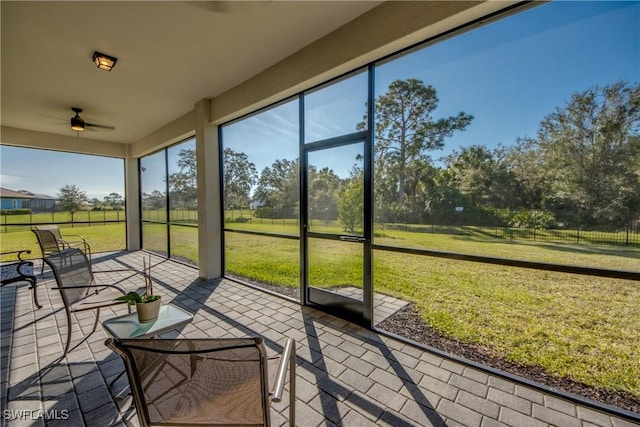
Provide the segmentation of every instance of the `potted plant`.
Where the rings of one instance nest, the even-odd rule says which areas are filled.
[[[138,321],[141,323],[149,322],[157,319],[161,302],[161,295],[153,295],[153,287],[150,275],[151,261],[149,258],[149,265],[147,269],[146,261],[143,257],[143,267],[145,282],[145,293],[142,295],[134,291],[130,292],[126,295],[116,298],[118,300],[128,301],[130,305],[135,305],[138,317]]]

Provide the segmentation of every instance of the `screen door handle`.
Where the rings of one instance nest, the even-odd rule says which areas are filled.
[[[348,235],[341,235],[339,238],[339,240],[343,241],[354,242],[363,242],[367,240],[364,237]]]

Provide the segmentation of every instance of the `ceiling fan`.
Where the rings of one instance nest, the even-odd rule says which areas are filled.
[[[72,107],[71,110],[75,112],[75,116],[70,119],[71,129],[75,131],[80,132],[85,130],[85,128],[98,128],[111,130],[115,130],[114,126],[91,123],[85,122],[85,120],[78,115],[84,110],[82,108],[76,107]]]

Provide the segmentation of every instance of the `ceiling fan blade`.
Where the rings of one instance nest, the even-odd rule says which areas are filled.
[[[98,124],[90,123],[85,122],[85,127],[91,127],[105,129],[109,130],[113,130],[117,129],[113,126],[107,125],[102,125]]]

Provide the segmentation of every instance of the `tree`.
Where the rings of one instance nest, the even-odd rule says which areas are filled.
[[[122,196],[117,193],[113,192],[106,196],[105,199],[105,204],[109,204],[113,209],[118,210],[119,210],[123,202],[123,200]]]
[[[375,136],[376,140],[375,153],[376,187],[382,183],[381,192],[376,191],[376,199],[381,198],[381,202],[388,206],[397,203],[402,207],[405,203],[405,198],[409,197],[409,209],[414,217],[419,215],[421,208],[416,197],[418,187],[425,177],[423,172],[432,162],[427,152],[443,147],[445,139],[453,134],[457,130],[464,130],[471,122],[474,117],[461,111],[457,116],[436,119],[433,114],[439,102],[435,88],[417,79],[392,81],[387,92],[376,99]],[[365,129],[366,120],[358,125],[358,129]]]
[[[537,144],[535,139],[529,138],[517,138],[515,145],[507,149],[505,161],[515,181],[517,196],[521,203],[523,208],[530,210],[543,208],[545,197],[548,193],[548,183],[547,176]]]
[[[158,190],[153,190],[151,194],[147,193],[142,193],[142,203],[143,209],[161,209],[166,208],[166,198],[165,193]]]
[[[169,175],[169,189],[171,202],[172,206],[177,206],[181,205],[185,208],[195,208],[197,204],[196,158],[196,154],[194,149],[181,149],[178,154],[179,158],[177,164],[180,171]]]
[[[427,190],[425,196],[425,212],[428,216],[429,222],[440,224],[451,224],[455,222],[455,208],[459,206],[467,206],[470,204],[466,196],[461,193],[459,188],[454,181],[451,172],[447,169],[438,169],[436,172],[431,184]]]
[[[352,233],[363,229],[364,196],[363,179],[363,173],[362,169],[354,166],[351,171],[349,179],[344,182],[341,187],[338,194],[338,218],[344,227],[345,231]]]
[[[66,185],[59,189],[59,193],[57,194],[60,205],[63,211],[70,212],[71,216],[72,223],[74,219],[74,213],[78,211],[83,207],[83,203],[87,200],[86,192],[81,190],[75,185]]]
[[[562,205],[576,208],[589,218],[614,224],[624,222],[630,213],[637,213],[640,208],[640,176],[637,165],[640,159],[640,83],[632,87],[622,81],[602,87],[595,87],[574,95],[567,104],[546,117],[540,124],[537,140],[550,181],[551,199],[556,206]]]
[[[517,207],[521,204],[517,198],[515,181],[505,161],[505,149],[500,146],[492,150],[476,144],[453,152],[447,159],[448,169],[453,181],[472,205],[499,208],[510,208]]]
[[[225,209],[241,208],[250,206],[251,194],[252,187],[256,184],[258,176],[255,164],[249,161],[246,153],[237,153],[229,148],[225,148],[223,153],[224,181],[224,199]]]
[[[255,192],[252,199],[261,206],[268,207],[272,217],[294,217],[298,206],[299,196],[299,160],[289,160],[283,159],[274,161],[271,167],[265,167],[261,172]]]
[[[316,219],[321,219],[326,221],[335,220],[338,214],[338,193],[341,183],[340,177],[331,169],[324,167],[318,172],[314,166],[309,166],[309,183],[308,200],[311,218]]]

